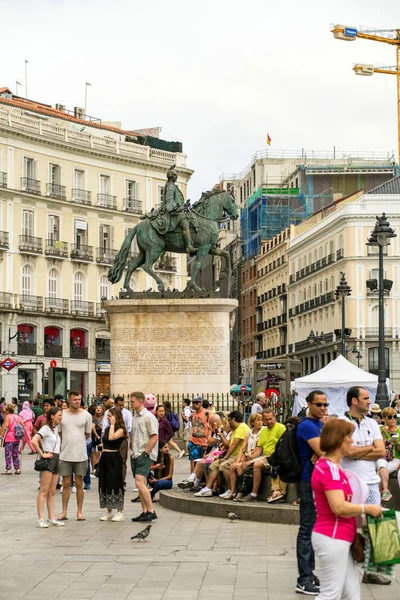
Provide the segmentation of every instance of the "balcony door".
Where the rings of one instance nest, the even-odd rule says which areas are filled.
[[[59,240],[60,238],[60,220],[59,216],[53,215],[49,215],[48,220],[48,239],[53,243]]]
[[[48,279],[48,297],[52,299],[56,299],[58,297],[59,287],[59,278],[58,273],[56,269],[52,268],[49,272]]]
[[[75,170],[75,188],[78,190],[84,190],[85,180],[85,172],[81,170]]]
[[[34,233],[34,213],[33,211],[23,210],[22,215],[22,235],[28,237],[32,237]]]
[[[113,227],[109,225],[100,225],[99,232],[99,247],[105,252],[109,251],[113,246]]]
[[[75,237],[74,235],[75,242],[77,249],[87,245],[88,238],[87,237],[87,222],[83,221],[75,221]]]
[[[22,296],[30,296],[32,293],[32,273],[31,268],[29,265],[25,265],[22,269],[21,290],[21,291]]]
[[[23,176],[28,179],[35,179],[36,174],[35,169],[35,161],[34,159],[25,157],[24,159],[23,166]]]
[[[51,184],[53,191],[56,186],[58,186],[61,184],[61,167],[58,165],[54,164],[50,164],[49,171],[49,181]]]

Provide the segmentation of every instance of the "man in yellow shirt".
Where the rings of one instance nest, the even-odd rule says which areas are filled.
[[[233,411],[228,416],[228,421],[232,431],[229,444],[228,450],[225,456],[221,459],[214,460],[211,464],[210,469],[210,474],[207,479],[206,486],[193,495],[197,497],[212,497],[212,486],[217,479],[220,472],[223,473],[227,483],[227,491],[219,496],[223,499],[231,499],[235,496],[230,489],[230,467],[236,460],[243,443],[243,441],[250,429],[243,421],[243,415],[238,411]]]
[[[256,501],[262,478],[262,472],[269,470],[271,467],[268,462],[268,458],[275,450],[277,442],[286,430],[286,427],[282,424],[277,422],[274,413],[265,411],[264,418],[265,427],[261,431],[259,437],[257,446],[253,451],[250,457],[250,460],[261,457],[253,463],[253,491],[246,497],[242,501]],[[281,481],[279,477],[271,479],[272,494],[268,499],[268,503],[273,503],[285,499],[287,484]]]

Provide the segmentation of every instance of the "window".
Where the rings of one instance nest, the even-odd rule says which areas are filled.
[[[22,235],[27,236],[33,236],[34,232],[34,212],[32,211],[27,210],[23,210],[22,215]]]
[[[52,187],[60,185],[61,181],[61,167],[58,165],[54,164],[50,164],[49,169],[49,182],[51,183]]]
[[[53,215],[49,215],[48,220],[48,239],[52,242],[58,241],[60,238],[60,220],[59,216]]]
[[[126,197],[131,200],[135,200],[138,196],[137,191],[137,187],[138,185],[136,181],[131,180],[127,180],[126,183]]]
[[[75,242],[77,249],[81,248],[83,246],[87,245],[88,238],[87,237],[87,222],[85,221],[75,221],[75,237],[74,235]]]
[[[57,298],[59,283],[58,271],[56,269],[52,268],[49,272],[48,277],[48,294],[49,298]]]
[[[110,286],[108,279],[106,275],[103,275],[100,280],[100,299],[105,298],[109,298],[110,294],[109,295],[110,288],[109,290]]]
[[[26,158],[25,156],[23,163],[23,173],[25,178],[31,179],[35,179],[35,160],[31,158]]]
[[[31,295],[32,291],[32,273],[31,268],[29,265],[25,265],[22,270],[22,272],[21,291],[22,295]]]
[[[84,277],[82,273],[81,272],[77,272],[74,276],[74,300],[77,301],[82,301],[84,296]]]
[[[100,225],[99,230],[99,247],[103,250],[110,250],[113,246],[113,230],[112,226],[108,225]]]
[[[75,188],[78,189],[82,190],[84,189],[85,179],[85,172],[81,170],[75,170],[74,176],[75,182]]]
[[[100,193],[103,194],[109,194],[110,192],[110,176],[100,175]]]

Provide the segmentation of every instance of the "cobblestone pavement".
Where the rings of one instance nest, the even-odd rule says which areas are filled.
[[[139,513],[139,506],[129,501],[135,495],[129,474],[126,508],[126,520],[122,523],[101,522],[95,479],[92,489],[85,494],[84,511],[87,521],[77,523],[75,513],[75,496],[71,495],[69,518],[64,528],[36,529],[36,497],[38,478],[33,469],[33,457],[23,456],[22,475],[0,476],[0,499],[1,503],[0,526],[0,600],[18,600],[23,597],[32,600],[115,600],[180,600],[253,600],[285,600],[300,598],[294,591],[297,573],[295,551],[297,526],[244,522],[230,523],[228,520],[177,513],[155,505],[159,519],[153,526],[148,543],[135,543],[129,539],[144,526],[130,522],[131,518]],[[390,587],[362,586],[362,600],[400,598],[400,569]],[[188,469],[187,460],[177,460],[176,480],[181,480]],[[61,507],[61,495],[56,493],[56,515]],[[4,462],[2,453],[0,466],[2,471]]]

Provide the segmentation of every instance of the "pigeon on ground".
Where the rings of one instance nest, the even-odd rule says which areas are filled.
[[[140,541],[138,542],[146,541],[145,538],[147,538],[150,532],[151,524],[137,534],[136,535],[131,537],[131,540],[137,539]]]
[[[227,510],[227,516],[232,523],[235,520],[241,520],[241,518],[233,512]]]

